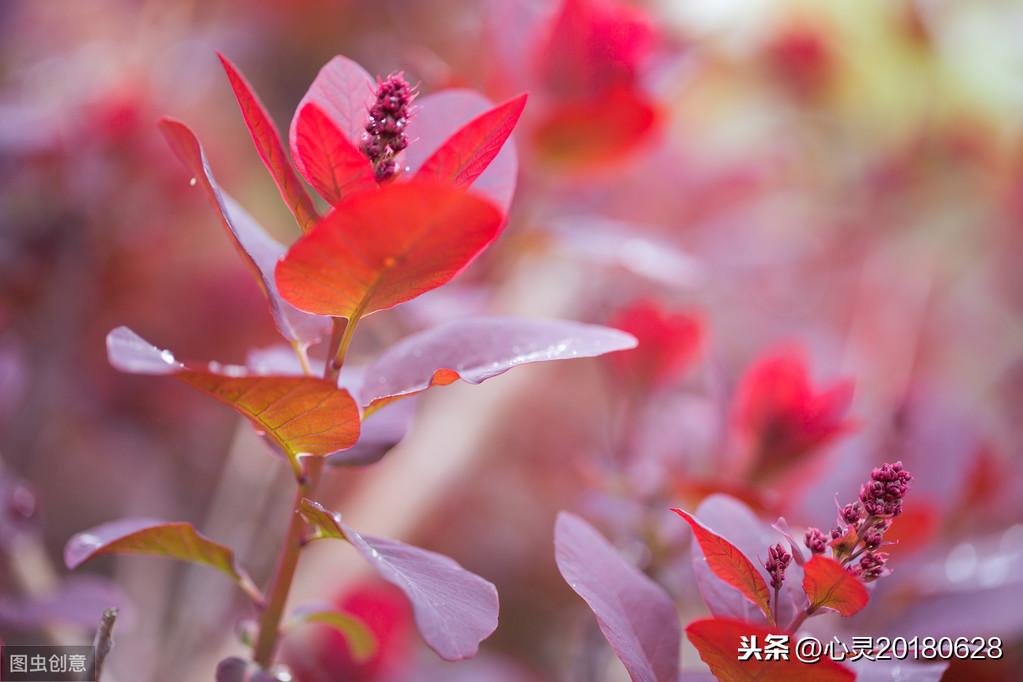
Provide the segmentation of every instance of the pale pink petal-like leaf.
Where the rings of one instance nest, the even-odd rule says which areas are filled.
[[[567,321],[501,317],[479,317],[453,321],[410,336],[390,347],[366,371],[359,399],[364,406],[421,392],[433,385],[447,385],[458,379],[477,384],[519,365],[546,361],[598,356],[606,353],[636,347],[634,336],[610,328]]]
[[[319,340],[329,329],[329,319],[300,311],[279,296],[274,277],[275,264],[284,256],[286,248],[270,236],[257,221],[232,199],[221,191],[213,175],[202,147],[193,131],[179,121],[164,117],[159,123],[160,128],[172,149],[205,192],[210,202],[217,211],[223,225],[237,250],[255,276],[268,301],[275,324],[284,338],[307,346]]]
[[[600,629],[635,682],[674,682],[678,679],[681,636],[681,627],[677,611],[670,597],[655,583],[641,572],[624,561],[610,544],[595,530],[579,517],[562,511],[558,516],[555,529],[556,561],[561,575],[577,594],[585,600],[596,616]]]
[[[417,102],[416,111],[409,121],[407,132],[410,143],[405,152],[405,162],[411,173],[416,173],[431,156],[458,130],[477,117],[493,108],[494,104],[476,91],[465,89],[450,89],[420,98]],[[516,186],[518,167],[517,154],[513,140],[508,140],[482,173],[472,182],[472,188],[490,198],[506,213],[510,205]]]
[[[356,149],[362,137],[369,115],[369,109],[376,97],[376,81],[361,65],[339,54],[323,66],[296,108],[296,114],[291,123],[289,134],[290,145],[294,161],[307,177],[309,169],[304,167],[299,152],[299,136],[298,125],[300,114],[307,103],[314,102]]]
[[[344,534],[348,540],[374,568],[381,577],[403,591],[412,605],[415,623],[425,642],[444,660],[458,660],[475,656],[480,642],[491,634],[497,627],[499,606],[496,588],[489,582],[465,569],[448,557],[392,540],[362,535],[344,525]]]

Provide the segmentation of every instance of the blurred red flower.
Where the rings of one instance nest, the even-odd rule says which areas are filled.
[[[664,386],[678,380],[693,364],[700,352],[705,336],[704,325],[699,316],[690,312],[668,310],[652,299],[639,299],[620,310],[611,321],[610,325],[634,335],[639,341],[638,347],[631,351],[609,355],[608,359],[617,370],[634,381],[646,387]]]
[[[787,346],[762,357],[749,368],[737,390],[734,415],[736,428],[741,445],[740,455],[743,470],[755,480],[780,472],[852,427],[852,422],[846,418],[853,394],[853,381],[842,379],[822,388],[814,387],[810,380],[805,353],[801,347]]]
[[[413,651],[413,625],[411,608],[405,596],[395,587],[379,581],[367,581],[354,586],[335,598],[334,605],[339,611],[358,617],[374,635],[377,641],[377,652],[365,662],[355,662],[345,636],[330,627],[319,625],[309,627],[286,640],[281,659],[291,670],[297,682],[367,682],[389,679],[400,679],[400,674],[410,664]]]

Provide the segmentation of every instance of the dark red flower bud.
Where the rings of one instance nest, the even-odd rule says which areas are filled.
[[[872,470],[871,480],[861,486],[860,501],[867,514],[871,516],[892,517],[899,515],[902,511],[902,502],[913,476],[904,470],[901,461],[893,464],[886,464]]]
[[[784,574],[792,558],[780,543],[768,548],[768,558],[764,565],[771,578],[771,585],[776,590],[780,589],[784,581]]]
[[[851,569],[852,572],[865,582],[870,582],[886,575],[890,572],[885,566],[889,557],[887,553],[881,552],[867,551],[861,557],[858,565]]]
[[[823,554],[827,547],[828,539],[820,529],[816,528],[811,528],[806,531],[804,540],[806,547],[810,550],[812,554]]]

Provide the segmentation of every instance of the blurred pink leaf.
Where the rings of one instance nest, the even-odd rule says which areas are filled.
[[[555,527],[556,561],[561,575],[577,594],[585,600],[596,616],[600,629],[635,682],[676,682],[679,676],[681,628],[675,605],[663,589],[638,570],[625,562],[605,539],[585,521],[572,514],[560,512]]]
[[[239,205],[221,192],[215,180],[204,152],[194,132],[181,122],[165,117],[158,123],[170,146],[195,179],[202,185],[210,202],[218,212],[222,223],[236,248],[254,274],[269,303],[274,322],[280,332],[286,339],[308,346],[322,338],[329,328],[329,319],[297,310],[279,295],[274,278],[274,268],[287,249],[275,240]]]
[[[34,597],[0,596],[0,624],[7,628],[28,630],[53,625],[69,625],[94,628],[107,608],[118,608],[118,622],[122,625],[131,623],[134,619],[133,608],[127,596],[113,583],[107,579],[86,575],[70,576],[62,581],[54,592]]]
[[[276,125],[246,79],[230,60],[218,53],[256,148],[264,164],[270,172],[285,202],[304,232],[310,230],[319,218],[312,201],[290,163],[283,147]]]
[[[259,592],[248,576],[237,564],[232,550],[203,536],[189,523],[164,521],[146,518],[127,518],[106,523],[76,534],[67,542],[64,552],[64,560],[68,568],[73,570],[93,557],[104,554],[145,554],[177,559],[211,567],[227,575],[256,601],[260,601]]]
[[[494,107],[493,103],[475,91],[464,89],[450,89],[423,97],[417,103],[417,111],[409,120],[407,134],[411,142],[405,153],[406,164],[413,173],[417,173],[434,154],[465,126]],[[507,213],[516,185],[518,168],[517,153],[513,142],[506,142],[481,173],[472,181],[472,188],[490,198]]]
[[[508,317],[481,317],[453,321],[410,336],[390,347],[366,371],[359,401],[365,406],[415,394],[435,385],[447,385],[459,379],[476,384],[503,373],[515,366],[537,362],[594,356],[634,347],[636,342],[630,334],[604,327],[559,320],[543,320]]]

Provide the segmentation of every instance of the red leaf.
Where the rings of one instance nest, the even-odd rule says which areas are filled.
[[[280,447],[298,473],[298,455],[324,456],[350,447],[358,440],[360,423],[358,407],[347,391],[320,379],[309,376],[272,376],[253,374],[243,367],[211,365],[183,364],[177,361],[169,351],[160,351],[126,327],[120,327],[107,334],[108,357],[113,367],[128,373],[155,375],[172,375],[228,405],[249,419]]]
[[[299,169],[311,185],[332,205],[336,205],[345,195],[377,187],[372,166],[368,158],[349,140],[316,102],[312,101],[304,105],[296,116],[294,128],[295,137],[293,151]]]
[[[762,610],[769,622],[774,622],[770,607],[770,591],[763,577],[753,564],[740,550],[725,539],[709,530],[687,512],[679,508],[671,509],[684,519],[690,525],[711,570],[717,577],[736,589],[748,600]]]
[[[719,682],[852,682],[855,678],[855,673],[827,657],[813,664],[801,663],[790,650],[789,660],[757,660],[753,657],[743,661],[738,660],[742,637],[755,638],[758,646],[763,647],[767,636],[778,632],[760,626],[723,618],[708,618],[692,622],[685,629],[687,636]],[[790,639],[790,647],[794,642]]]
[[[218,53],[235,95],[245,121],[258,152],[264,164],[270,172],[285,202],[304,231],[308,231],[315,224],[319,217],[307,192],[289,162],[274,122],[248,82],[234,64],[223,55]]]
[[[617,162],[638,148],[654,130],[657,122],[657,112],[651,103],[641,94],[629,89],[616,89],[600,98],[568,103],[558,106],[544,118],[533,132],[533,141],[541,158],[553,166],[570,171],[605,168]]]
[[[293,157],[300,170],[308,175],[298,152],[298,119],[307,103],[315,103],[343,136],[355,147],[369,118],[369,109],[376,97],[376,81],[357,63],[338,54],[322,67],[296,109],[296,115],[291,124],[289,138]]]
[[[450,181],[459,186],[468,187],[487,167],[498,154],[515,127],[525,106],[527,95],[522,94],[478,116],[456,132],[446,141],[424,162],[416,175]]]
[[[860,611],[868,603],[869,595],[862,582],[850,573],[837,560],[817,554],[804,565],[803,587],[809,601],[809,610],[815,611],[821,608],[831,609],[843,616],[850,616]]]
[[[286,250],[284,246],[272,238],[260,225],[229,197],[222,193],[214,178],[203,149],[193,131],[179,121],[165,117],[160,120],[159,126],[171,148],[205,191],[210,202],[218,212],[222,223],[237,250],[254,274],[268,301],[275,324],[284,337],[307,347],[320,339],[329,328],[328,318],[312,316],[297,310],[280,297],[273,276],[274,267]]]
[[[276,280],[283,297],[301,310],[357,321],[361,316],[399,304],[446,283],[471,262],[496,236],[503,220],[501,212],[490,202],[452,186],[415,181],[385,185],[378,190],[349,196],[311,232],[298,240],[277,267]]]

